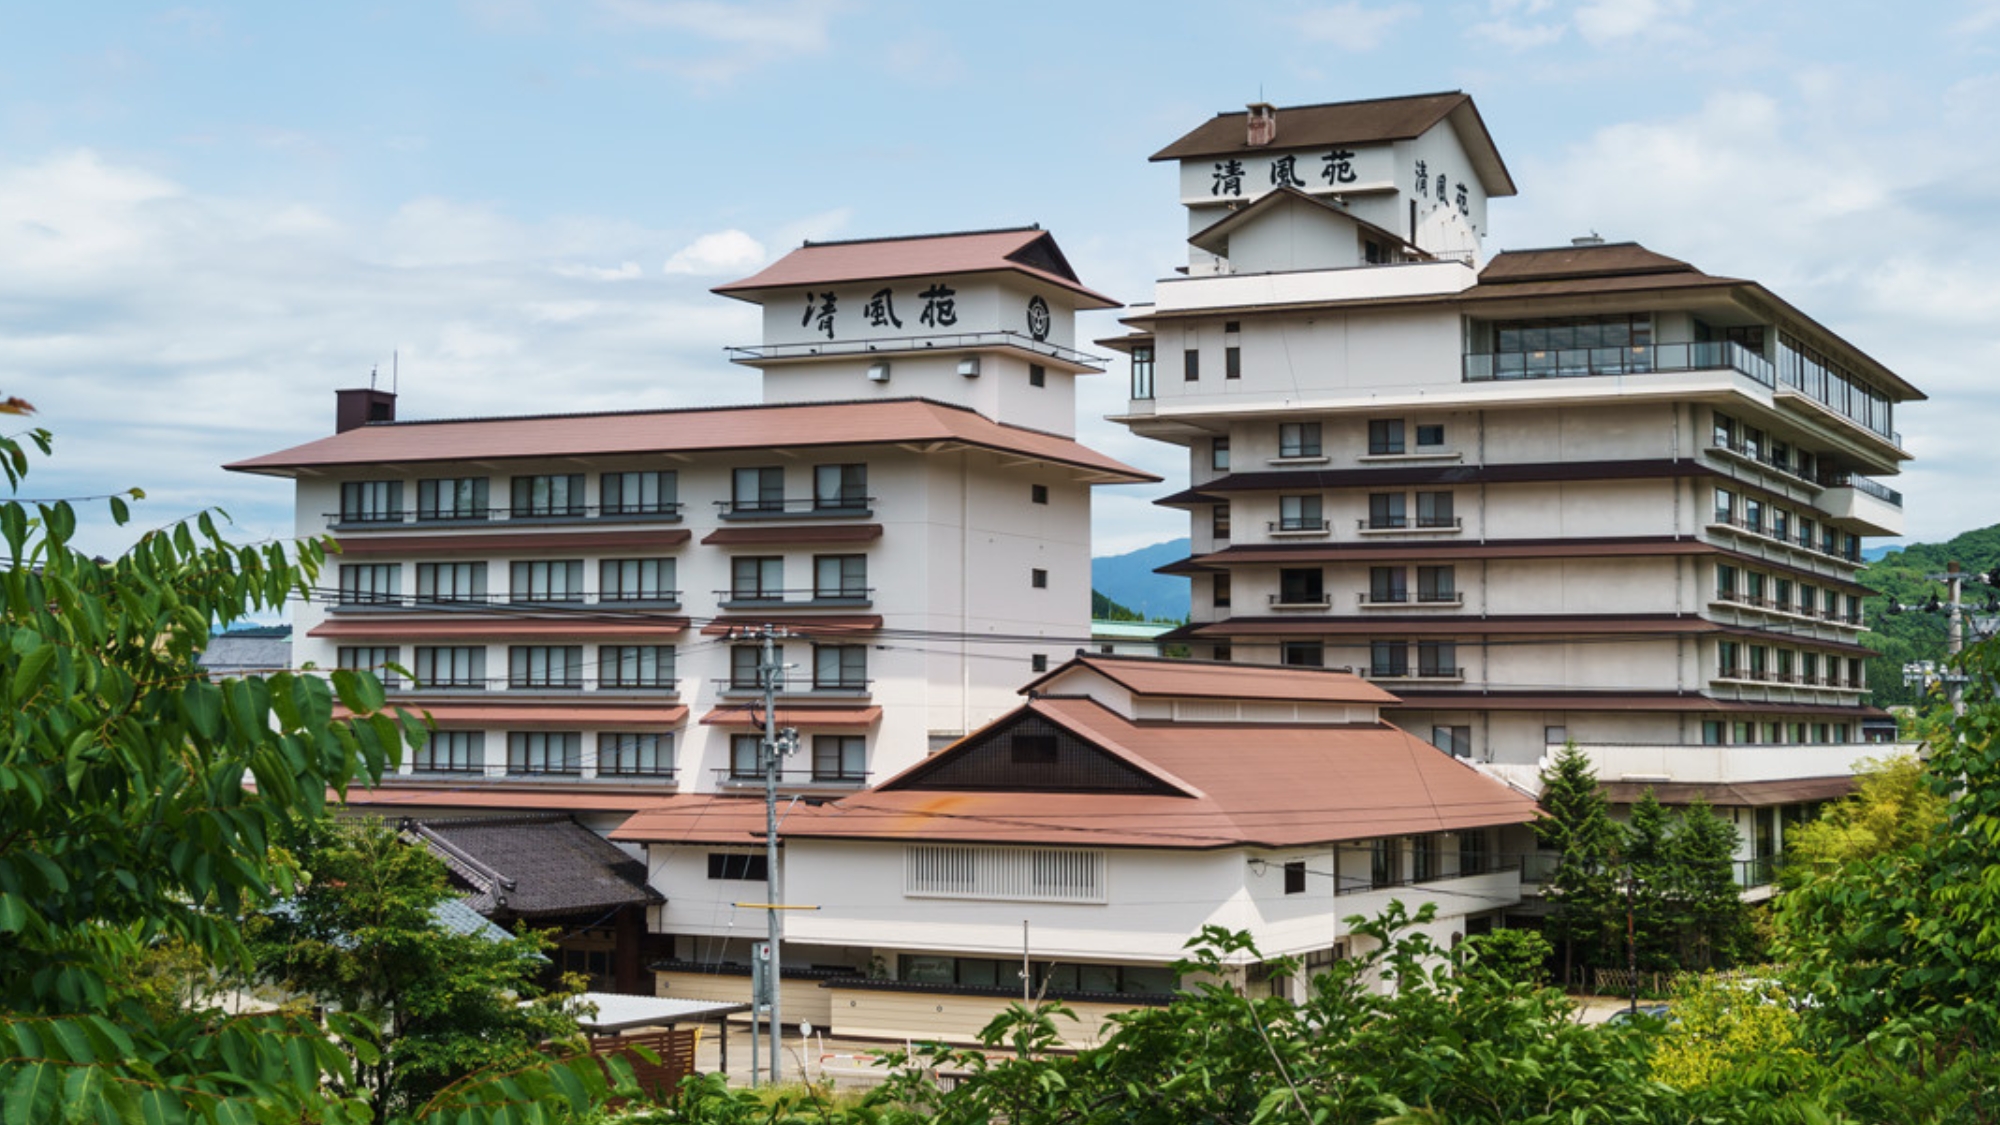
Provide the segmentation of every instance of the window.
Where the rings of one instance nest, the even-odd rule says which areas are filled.
[[[579,774],[581,769],[581,735],[577,732],[514,731],[508,734],[508,773],[513,774],[538,774],[571,775]]]
[[[419,481],[417,519],[422,520],[485,520],[489,515],[487,478],[438,478]]]
[[[1431,742],[1435,747],[1456,757],[1467,758],[1471,757],[1470,738],[1471,726],[1457,726],[1437,725],[1432,728]]]
[[[783,557],[753,557],[736,557],[731,560],[732,578],[730,597],[732,601],[782,601],[784,594]]]
[[[1222,378],[1227,379],[1241,379],[1243,375],[1243,349],[1231,343],[1229,346],[1222,349]]]
[[[1080,849],[931,844],[913,844],[906,847],[905,895],[940,896],[1006,900],[1104,902],[1104,854]]]
[[[597,737],[597,774],[602,777],[617,776],[646,776],[671,778],[674,774],[673,735],[669,733],[651,733],[600,732]]]
[[[1819,661],[1818,654],[1810,652],[1801,652],[1799,660],[1800,679],[1802,683],[1813,684],[1818,681],[1819,669]]]
[[[1048,573],[1046,569],[1038,568],[1031,568],[1031,587],[1044,590],[1048,585]]]
[[[1765,526],[1764,513],[1764,504],[1761,500],[1746,496],[1743,501],[1743,526],[1753,531],[1762,532]]]
[[[420,686],[428,688],[482,689],[486,687],[486,649],[482,646],[419,646],[415,649],[414,674]]]
[[[1316,422],[1302,423],[1281,423],[1279,429],[1279,450],[1281,458],[1316,458],[1322,456],[1321,424]]]
[[[1406,526],[1406,497],[1404,493],[1372,493],[1369,498],[1369,528],[1374,529],[1398,529]]]
[[[1212,659],[1217,662],[1231,662],[1233,658],[1233,651],[1231,646],[1226,644],[1220,644],[1212,646]]]
[[[1766,680],[1769,668],[1768,649],[1764,646],[1754,645],[1748,647],[1749,664],[1748,673],[1750,678],[1754,680]]]
[[[1034,483],[1031,487],[1031,503],[1045,505],[1049,504],[1049,490],[1047,485]]]
[[[399,663],[399,649],[394,646],[340,646],[337,651],[337,667],[342,670],[353,671],[365,671],[375,674],[382,687],[392,689],[401,686],[396,673],[388,669],[387,665]]]
[[[1455,586],[1455,567],[1448,565],[1438,566],[1418,566],[1417,571],[1418,586],[1417,598],[1420,603],[1454,603],[1458,597]]]
[[[1429,448],[1441,448],[1445,443],[1445,427],[1441,424],[1423,424],[1415,427],[1416,444],[1420,449]]]
[[[1739,673],[1741,665],[1739,642],[1731,641],[1719,641],[1717,648],[1717,659],[1718,675],[1725,677],[1736,677]]]
[[[814,647],[814,690],[864,690],[867,686],[867,647],[862,645],[820,645]]]
[[[339,602],[343,605],[376,604],[397,604],[400,599],[400,564],[342,564],[339,568]]]
[[[1491,864],[1487,834],[1483,829],[1472,829],[1458,832],[1458,870],[1461,875],[1481,874],[1486,872]]]
[[[1216,437],[1211,440],[1211,469],[1224,472],[1230,468],[1230,439],[1226,437]]]
[[[1773,537],[1783,540],[1789,540],[1791,532],[1789,513],[1785,509],[1773,507],[1770,512],[1770,533]]]
[[[669,558],[647,558],[643,559],[606,559],[600,561],[599,602],[655,601],[673,602],[678,600],[678,591],[675,587],[677,568],[676,560]]]
[[[1370,645],[1370,675],[1377,678],[1400,678],[1409,676],[1408,653],[1408,643],[1403,641],[1373,641]]]
[[[1719,564],[1716,568],[1716,590],[1718,598],[1724,600],[1736,600],[1738,589],[1738,570],[1734,566]]]
[[[1650,314],[1645,313],[1499,321],[1495,325],[1496,351],[1502,353],[1540,353],[1544,358],[1527,356],[1527,371],[1537,375],[1556,375],[1559,366],[1554,353],[1584,349],[1648,349],[1652,342]],[[1566,370],[1574,363],[1582,363],[1565,354],[1560,361],[1564,374],[1583,374],[1588,372]]]
[[[585,478],[583,474],[519,476],[512,478],[511,517],[516,518],[579,517],[585,513]]]
[[[1230,507],[1228,503],[1224,502],[1215,504],[1212,510],[1212,537],[1217,540],[1227,540],[1231,538],[1230,515]]]
[[[1288,666],[1313,667],[1324,667],[1324,655],[1323,646],[1320,642],[1298,641],[1282,642],[1280,650],[1281,663]]]
[[[471,731],[438,731],[430,731],[423,745],[415,749],[412,760],[414,771],[422,773],[480,773],[484,770],[483,732]]]
[[[1401,843],[1397,838],[1379,838],[1371,841],[1371,886],[1377,888],[1398,885],[1403,881]]]
[[[351,481],[342,483],[340,519],[343,523],[399,522],[402,518],[402,481]]]
[[[1732,418],[1718,412],[1713,415],[1713,430],[1712,441],[1717,447],[1733,449],[1736,444],[1736,424]]]
[[[673,689],[676,685],[676,649],[671,645],[600,645],[599,650],[599,688]]]
[[[582,602],[584,598],[583,584],[584,566],[582,560],[538,560],[534,561],[517,561],[511,564],[510,597],[513,602]]]
[[[782,512],[784,508],[784,472],[782,467],[755,467],[735,469],[732,476],[732,510],[736,512]]]
[[[1702,720],[1702,745],[1724,745],[1725,727],[1723,722],[1719,720]]]
[[[1283,865],[1284,894],[1289,895],[1303,894],[1306,890],[1306,865],[1304,861],[1289,861]]]
[[[1048,658],[1046,654],[1037,653],[1031,655],[1031,672],[1036,673],[1045,673],[1048,669]]]
[[[1371,420],[1368,424],[1368,451],[1370,455],[1389,455],[1405,453],[1405,423],[1403,419]]]
[[[1412,877],[1414,882],[1425,882],[1438,878],[1441,871],[1437,834],[1424,834],[1412,838]]]
[[[866,464],[816,465],[814,473],[814,509],[820,511],[865,509],[868,502]]]
[[[714,880],[765,882],[768,878],[768,858],[767,854],[745,853],[712,853],[707,856],[708,878]]]
[[[1044,387],[1046,383],[1046,370],[1044,366],[1039,364],[1030,364],[1028,371],[1028,380],[1031,387]]]
[[[763,740],[760,734],[736,734],[731,736],[730,778],[739,780],[763,777]]]
[[[1766,576],[1761,573],[1747,570],[1743,575],[1744,582],[1743,586],[1745,598],[1750,604],[1762,605],[1765,601],[1765,595],[1767,584]]]
[[[1324,604],[1326,600],[1323,585],[1323,570],[1319,568],[1280,568],[1278,603],[1291,605],[1312,604]]]
[[[838,736],[820,735],[813,738],[813,780],[818,781],[863,781],[866,776],[866,746],[864,737],[845,735]]]
[[[1212,604],[1218,608],[1227,608],[1231,606],[1232,588],[1232,575],[1228,573],[1219,573],[1212,576]]]
[[[1200,359],[1198,351],[1190,348],[1183,352],[1184,366],[1184,381],[1191,382],[1199,380]]]
[[[1154,352],[1152,345],[1134,345],[1131,354],[1130,364],[1131,386],[1131,397],[1136,400],[1148,400],[1154,398],[1154,377],[1155,373]]]
[[[1280,518],[1278,531],[1326,531],[1327,524],[1322,515],[1322,497],[1318,495],[1280,496]]]
[[[460,562],[456,563],[422,563],[417,565],[417,586],[416,601],[421,603],[483,602],[487,595],[486,570],[488,565],[483,562]]]
[[[1456,644],[1452,641],[1425,640],[1418,643],[1418,674],[1423,677],[1444,678],[1456,678],[1462,675],[1456,661]]]
[[[670,515],[678,512],[677,489],[677,472],[670,471],[608,472],[600,475],[600,512],[604,515]]]
[[[762,658],[761,645],[739,645],[731,649],[731,674],[729,682],[730,691],[755,690],[762,688],[761,670]],[[780,651],[778,663],[782,664],[782,655]]]
[[[1792,650],[1780,649],[1776,651],[1776,672],[1779,682],[1789,683],[1794,681],[1795,677],[1794,665],[1795,661],[1795,654]]]
[[[1773,577],[1771,584],[1771,603],[1775,608],[1788,611],[1794,607],[1794,585],[1791,579]]]
[[[1454,513],[1453,492],[1418,492],[1416,496],[1417,504],[1417,526],[1421,528],[1447,528],[1457,526],[1457,521]]]
[[[513,688],[533,688],[580,689],[582,685],[582,646],[550,646],[536,645],[532,646],[512,646],[509,650],[509,686]]]
[[[1714,513],[1713,522],[1719,524],[1727,524],[1732,522],[1734,517],[1734,495],[1729,489],[1717,488],[1714,494]]]
[[[1370,585],[1369,600],[1371,604],[1400,603],[1408,601],[1407,570],[1400,566],[1378,566],[1370,568]]]
[[[868,597],[866,556],[858,554],[816,556],[814,560],[815,579],[813,596],[817,600],[840,599],[864,599]]]
[[[1568,734],[1566,726],[1558,725],[1545,725],[1544,732],[1544,746],[1564,746],[1568,741]]]

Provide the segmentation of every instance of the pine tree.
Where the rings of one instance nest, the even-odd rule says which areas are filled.
[[[1632,807],[1625,832],[1620,881],[1630,880],[1631,887],[1620,887],[1630,900],[1624,907],[1632,913],[1631,925],[1640,968],[1657,971],[1676,967],[1679,947],[1678,935],[1685,921],[1676,889],[1678,878],[1671,846],[1673,821],[1650,787]]]
[[[1683,966],[1706,968],[1725,967],[1740,956],[1747,944],[1750,928],[1748,912],[1734,877],[1734,857],[1740,840],[1734,826],[1715,814],[1705,801],[1697,800],[1677,817],[1665,845],[1672,911],[1680,922],[1680,960]]]
[[[1619,826],[1613,821],[1589,759],[1571,743],[1566,745],[1543,776],[1542,815],[1533,825],[1540,844],[1558,853],[1556,866],[1545,884],[1545,895],[1554,908],[1548,923],[1549,934],[1562,946],[1564,982],[1570,981],[1579,953],[1586,964],[1605,964],[1615,921],[1620,917],[1619,888],[1614,862],[1622,844]]]

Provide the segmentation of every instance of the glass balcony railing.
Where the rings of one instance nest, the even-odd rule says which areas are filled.
[[[1718,369],[1731,369],[1748,376],[1767,387],[1776,387],[1773,364],[1762,356],[1732,341],[1700,342],[1471,354],[1464,356],[1464,381],[1473,382],[1495,380],[1536,379],[1645,374]]]

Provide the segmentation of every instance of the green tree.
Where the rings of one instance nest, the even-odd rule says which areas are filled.
[[[1615,932],[1622,932],[1623,909],[1614,858],[1624,849],[1620,827],[1610,816],[1608,804],[1588,758],[1571,743],[1565,746],[1542,776],[1541,814],[1533,826],[1541,846],[1557,853],[1556,865],[1545,883],[1545,894],[1553,907],[1548,930],[1563,952],[1562,968],[1565,984],[1573,979],[1574,966],[1610,964]]]
[[[1676,816],[1666,842],[1663,894],[1679,927],[1677,961],[1681,968],[1718,968],[1736,964],[1749,948],[1751,930],[1749,912],[1733,874],[1739,836],[1733,825],[1716,815],[1704,801],[1698,799]]]
[[[1631,807],[1625,829],[1620,875],[1621,891],[1627,895],[1632,940],[1636,943],[1637,965],[1643,971],[1663,971],[1679,968],[1679,934],[1684,920],[1675,896],[1679,877],[1671,847],[1673,820],[1649,787]]]
[[[1856,777],[1856,792],[1825,807],[1818,818],[1794,828],[1786,834],[1786,863],[1780,870],[1781,885],[1792,889],[1817,877],[1834,873],[1849,863],[1902,852],[1931,839],[1946,823],[1947,802],[1930,786],[1924,763],[1912,754],[1867,762]]]
[[[354,1064],[354,1075],[379,1121],[419,1107],[451,1083],[481,1068],[522,1066],[534,1061],[538,1042],[578,1035],[577,1022],[562,1009],[573,988],[545,994],[534,981],[547,967],[545,940],[531,933],[503,939],[461,932],[440,923],[435,909],[452,897],[444,864],[424,849],[406,843],[377,820],[322,826],[300,856],[304,879],[298,893],[246,926],[252,959],[261,977],[325,1005],[366,1016],[379,1030],[379,1042]]]

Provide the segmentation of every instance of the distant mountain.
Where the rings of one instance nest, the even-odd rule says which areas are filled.
[[[1186,558],[1190,549],[1190,539],[1179,538],[1120,555],[1092,559],[1092,589],[1110,600],[1149,619],[1184,621],[1190,613],[1189,581],[1185,578],[1153,574],[1155,568]]]
[[[1896,543],[1892,544],[1881,544],[1863,549],[1861,553],[1863,560],[1869,562],[1876,562],[1889,554],[1903,549],[1904,544]]]

